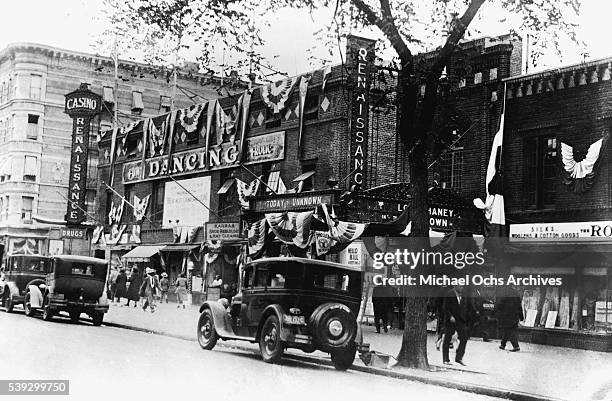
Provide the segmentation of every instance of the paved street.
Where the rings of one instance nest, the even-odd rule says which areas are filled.
[[[336,396],[341,400],[378,399],[390,399],[401,394],[407,398],[435,400],[492,400],[492,398],[409,381],[385,378],[355,371],[338,372],[331,368],[285,359],[281,365],[266,365],[255,353],[220,347],[211,352],[202,351],[195,342],[111,327],[94,327],[87,321],[72,325],[68,319],[56,319],[51,323],[25,317],[22,313],[8,314],[0,311],[0,352],[1,358],[0,377],[20,379],[70,379],[71,399],[144,399],[150,395],[158,399],[170,397],[175,400],[184,397],[206,399],[212,397],[229,397],[233,400],[245,399],[311,399],[316,396],[326,400]],[[135,314],[145,315],[141,310],[129,310]]]
[[[427,377],[517,391],[567,400],[586,400],[593,399],[593,394],[602,389],[612,390],[612,380],[610,376],[612,369],[612,353],[605,353],[526,343],[521,344],[521,352],[513,353],[499,350],[497,342],[485,343],[478,339],[469,340],[465,357],[468,367],[459,369],[458,364],[451,370],[446,369],[440,372],[425,372],[395,368],[394,370]],[[155,315],[136,308],[121,307],[114,304],[104,321],[129,325],[195,340],[198,311],[197,306],[190,306],[185,310],[177,310],[174,304],[161,304]],[[401,330],[392,330],[387,334],[376,334],[372,326],[363,326],[365,340],[370,343],[373,350],[395,356],[400,348],[401,340]],[[428,342],[429,361],[433,365],[441,365],[441,352],[435,349],[433,335]],[[235,344],[257,350],[256,346],[248,343],[231,341],[223,344]],[[316,352],[312,356],[328,358],[327,354]],[[300,355],[304,355],[300,350],[289,351]],[[362,364],[358,359],[355,363]]]

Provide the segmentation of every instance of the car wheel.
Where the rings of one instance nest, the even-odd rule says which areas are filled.
[[[313,332],[316,342],[317,347],[322,350],[330,353],[338,351],[344,351],[348,345],[355,339],[357,328],[356,319],[352,313],[343,309],[337,308],[332,308],[324,311],[317,316],[313,325],[314,328]]]
[[[104,314],[100,312],[94,312],[92,316],[93,324],[95,326],[101,326],[102,322],[103,322]]]
[[[259,342],[260,351],[264,362],[271,363],[275,363],[279,361],[284,351],[284,345],[280,337],[280,323],[278,317],[275,315],[270,315],[265,321],[262,327]]]
[[[202,349],[208,350],[212,350],[215,346],[219,338],[214,326],[214,323],[210,309],[205,309],[201,314],[199,318],[198,323],[197,334],[198,342]]]
[[[356,352],[356,347],[354,343],[346,349],[341,351],[336,351],[331,353],[331,359],[334,366],[336,370],[344,371],[351,367],[354,361]]]
[[[72,323],[78,323],[80,316],[81,313],[78,311],[69,311],[69,313],[70,319]]]
[[[24,305],[24,309],[25,315],[29,317],[33,317],[34,315],[34,310],[31,305],[31,296],[30,292],[28,292],[25,294]]]
[[[5,291],[5,293],[3,299],[3,305],[7,313],[12,313],[14,309],[14,305],[10,291]]]
[[[46,295],[43,301],[42,314],[42,316],[43,320],[47,321],[51,321],[53,319],[54,311],[50,306],[49,303],[49,299]]]

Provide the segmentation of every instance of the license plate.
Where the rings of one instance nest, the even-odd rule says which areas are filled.
[[[306,317],[302,316],[284,315],[283,317],[284,323],[296,325],[305,325],[305,318]]]

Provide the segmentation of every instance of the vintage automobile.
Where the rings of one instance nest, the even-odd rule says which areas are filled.
[[[100,326],[103,321],[103,317],[109,308],[105,287],[108,265],[106,260],[91,257],[68,255],[57,255],[50,258],[50,268],[44,286],[30,285],[25,293],[24,304],[26,315],[33,316],[37,310],[42,310],[43,320],[49,321],[61,311],[66,311],[73,322],[77,322],[82,312],[92,317],[94,326]]]
[[[223,299],[205,302],[200,308],[200,315],[197,328],[198,344],[205,350],[213,349],[218,340],[242,340],[258,343],[263,360],[270,363],[278,362],[286,348],[297,348],[307,352],[318,350],[330,353],[333,364],[337,370],[346,370],[353,364],[356,352],[367,352],[370,346],[363,343],[360,327],[356,320],[359,310],[361,299],[362,274],[359,268],[324,261],[292,257],[262,259],[248,263],[245,267],[237,295],[233,297],[230,303]]]
[[[29,287],[34,286],[44,286],[46,274],[50,271],[50,262],[49,257],[38,255],[15,255],[7,254],[5,261],[5,266],[0,283],[0,299],[6,312],[13,312],[15,306],[24,303],[25,295]]]

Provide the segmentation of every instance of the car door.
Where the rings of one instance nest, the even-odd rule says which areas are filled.
[[[253,282],[253,286],[247,292],[243,297],[245,317],[249,329],[253,334],[256,330],[264,310],[269,305],[267,294],[269,274],[268,268],[263,262],[255,266]]]

